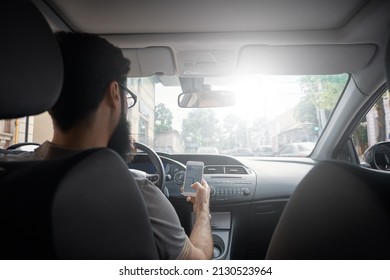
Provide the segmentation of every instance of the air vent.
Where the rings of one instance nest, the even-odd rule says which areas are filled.
[[[224,167],[222,166],[205,166],[204,169],[204,174],[222,174],[226,173],[224,171]]]
[[[204,174],[248,174],[248,172],[246,168],[242,166],[229,166],[215,165],[213,166],[205,166],[204,169]]]
[[[248,174],[247,170],[244,167],[240,166],[226,166],[225,169],[225,173],[228,174]]]

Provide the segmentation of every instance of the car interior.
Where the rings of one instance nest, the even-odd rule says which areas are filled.
[[[159,259],[143,200],[128,169],[140,170],[168,197],[179,217],[182,226],[189,236],[194,220],[192,206],[181,193],[187,161],[200,161],[204,163],[203,175],[211,188],[210,205],[212,234],[214,245],[213,260],[288,259],[390,259],[390,172],[390,101],[387,82],[390,78],[390,1],[384,0],[278,0],[120,1],[90,0],[27,0],[3,4],[1,21],[5,31],[1,51],[0,130],[4,121],[32,117],[45,112],[54,105],[60,93],[63,80],[62,59],[53,33],[57,31],[82,32],[98,34],[120,48],[131,63],[127,84],[133,88],[154,89],[151,99],[141,91],[134,91],[141,100],[129,117],[137,150],[133,160],[126,163],[110,149],[94,149],[55,160],[29,161],[4,160],[5,155],[17,156],[24,145],[39,145],[45,140],[25,137],[29,141],[6,142],[0,153],[1,218],[3,222],[1,259]],[[233,80],[236,74],[252,75],[265,81],[269,77],[287,78],[291,87],[293,77],[328,77],[342,82],[331,109],[313,111],[316,119],[326,118],[326,122],[303,121],[284,131],[279,126],[273,137],[271,126],[266,126],[276,108],[266,109],[275,90],[268,87],[264,94],[253,91],[232,93],[219,85]],[[216,134],[207,134],[192,125],[186,135],[185,122],[197,118],[195,112],[205,117],[215,106],[235,112],[233,105],[244,99],[251,101],[259,121],[240,135],[230,138],[229,129],[240,131],[240,122],[227,121],[226,131],[213,128],[222,137],[216,142]],[[182,130],[156,131],[170,115],[158,119],[158,100],[169,100],[168,88],[174,88],[172,114],[181,118]],[[385,105],[382,139],[374,133],[380,130],[378,99]],[[299,145],[311,148],[282,156],[280,150]],[[289,103],[286,91],[294,91],[284,81],[271,86],[284,89],[284,102]],[[299,92],[311,91],[313,83],[305,82],[306,89],[300,83]],[[324,83],[315,86],[321,91],[328,89]],[[267,155],[261,155],[261,147],[267,147]],[[359,134],[363,127],[365,144]],[[262,140],[253,140],[255,135],[262,135]],[[293,115],[285,115],[283,119],[293,119]],[[152,125],[144,120],[151,120],[157,125]],[[33,125],[39,125],[35,116]],[[184,110],[189,117],[180,115]]]

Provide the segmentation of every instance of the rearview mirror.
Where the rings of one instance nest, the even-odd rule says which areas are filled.
[[[224,107],[231,106],[235,104],[235,93],[228,91],[199,91],[195,92],[189,92],[183,93],[178,96],[178,103],[179,107],[186,108],[203,108],[220,107]]]

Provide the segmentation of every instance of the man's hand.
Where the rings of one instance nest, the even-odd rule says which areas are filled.
[[[201,184],[199,182],[195,182],[191,187],[196,190],[196,195],[197,196],[193,197],[188,196],[186,199],[188,202],[192,202],[193,204],[193,210],[197,217],[201,212],[207,212],[208,215],[209,213],[209,204],[210,192],[210,188],[207,183],[203,178]]]

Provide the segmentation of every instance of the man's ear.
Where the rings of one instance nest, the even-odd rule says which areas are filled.
[[[121,102],[120,89],[119,85],[116,81],[112,81],[107,88],[106,92],[106,96],[105,98],[108,106],[115,108],[121,108]]]

